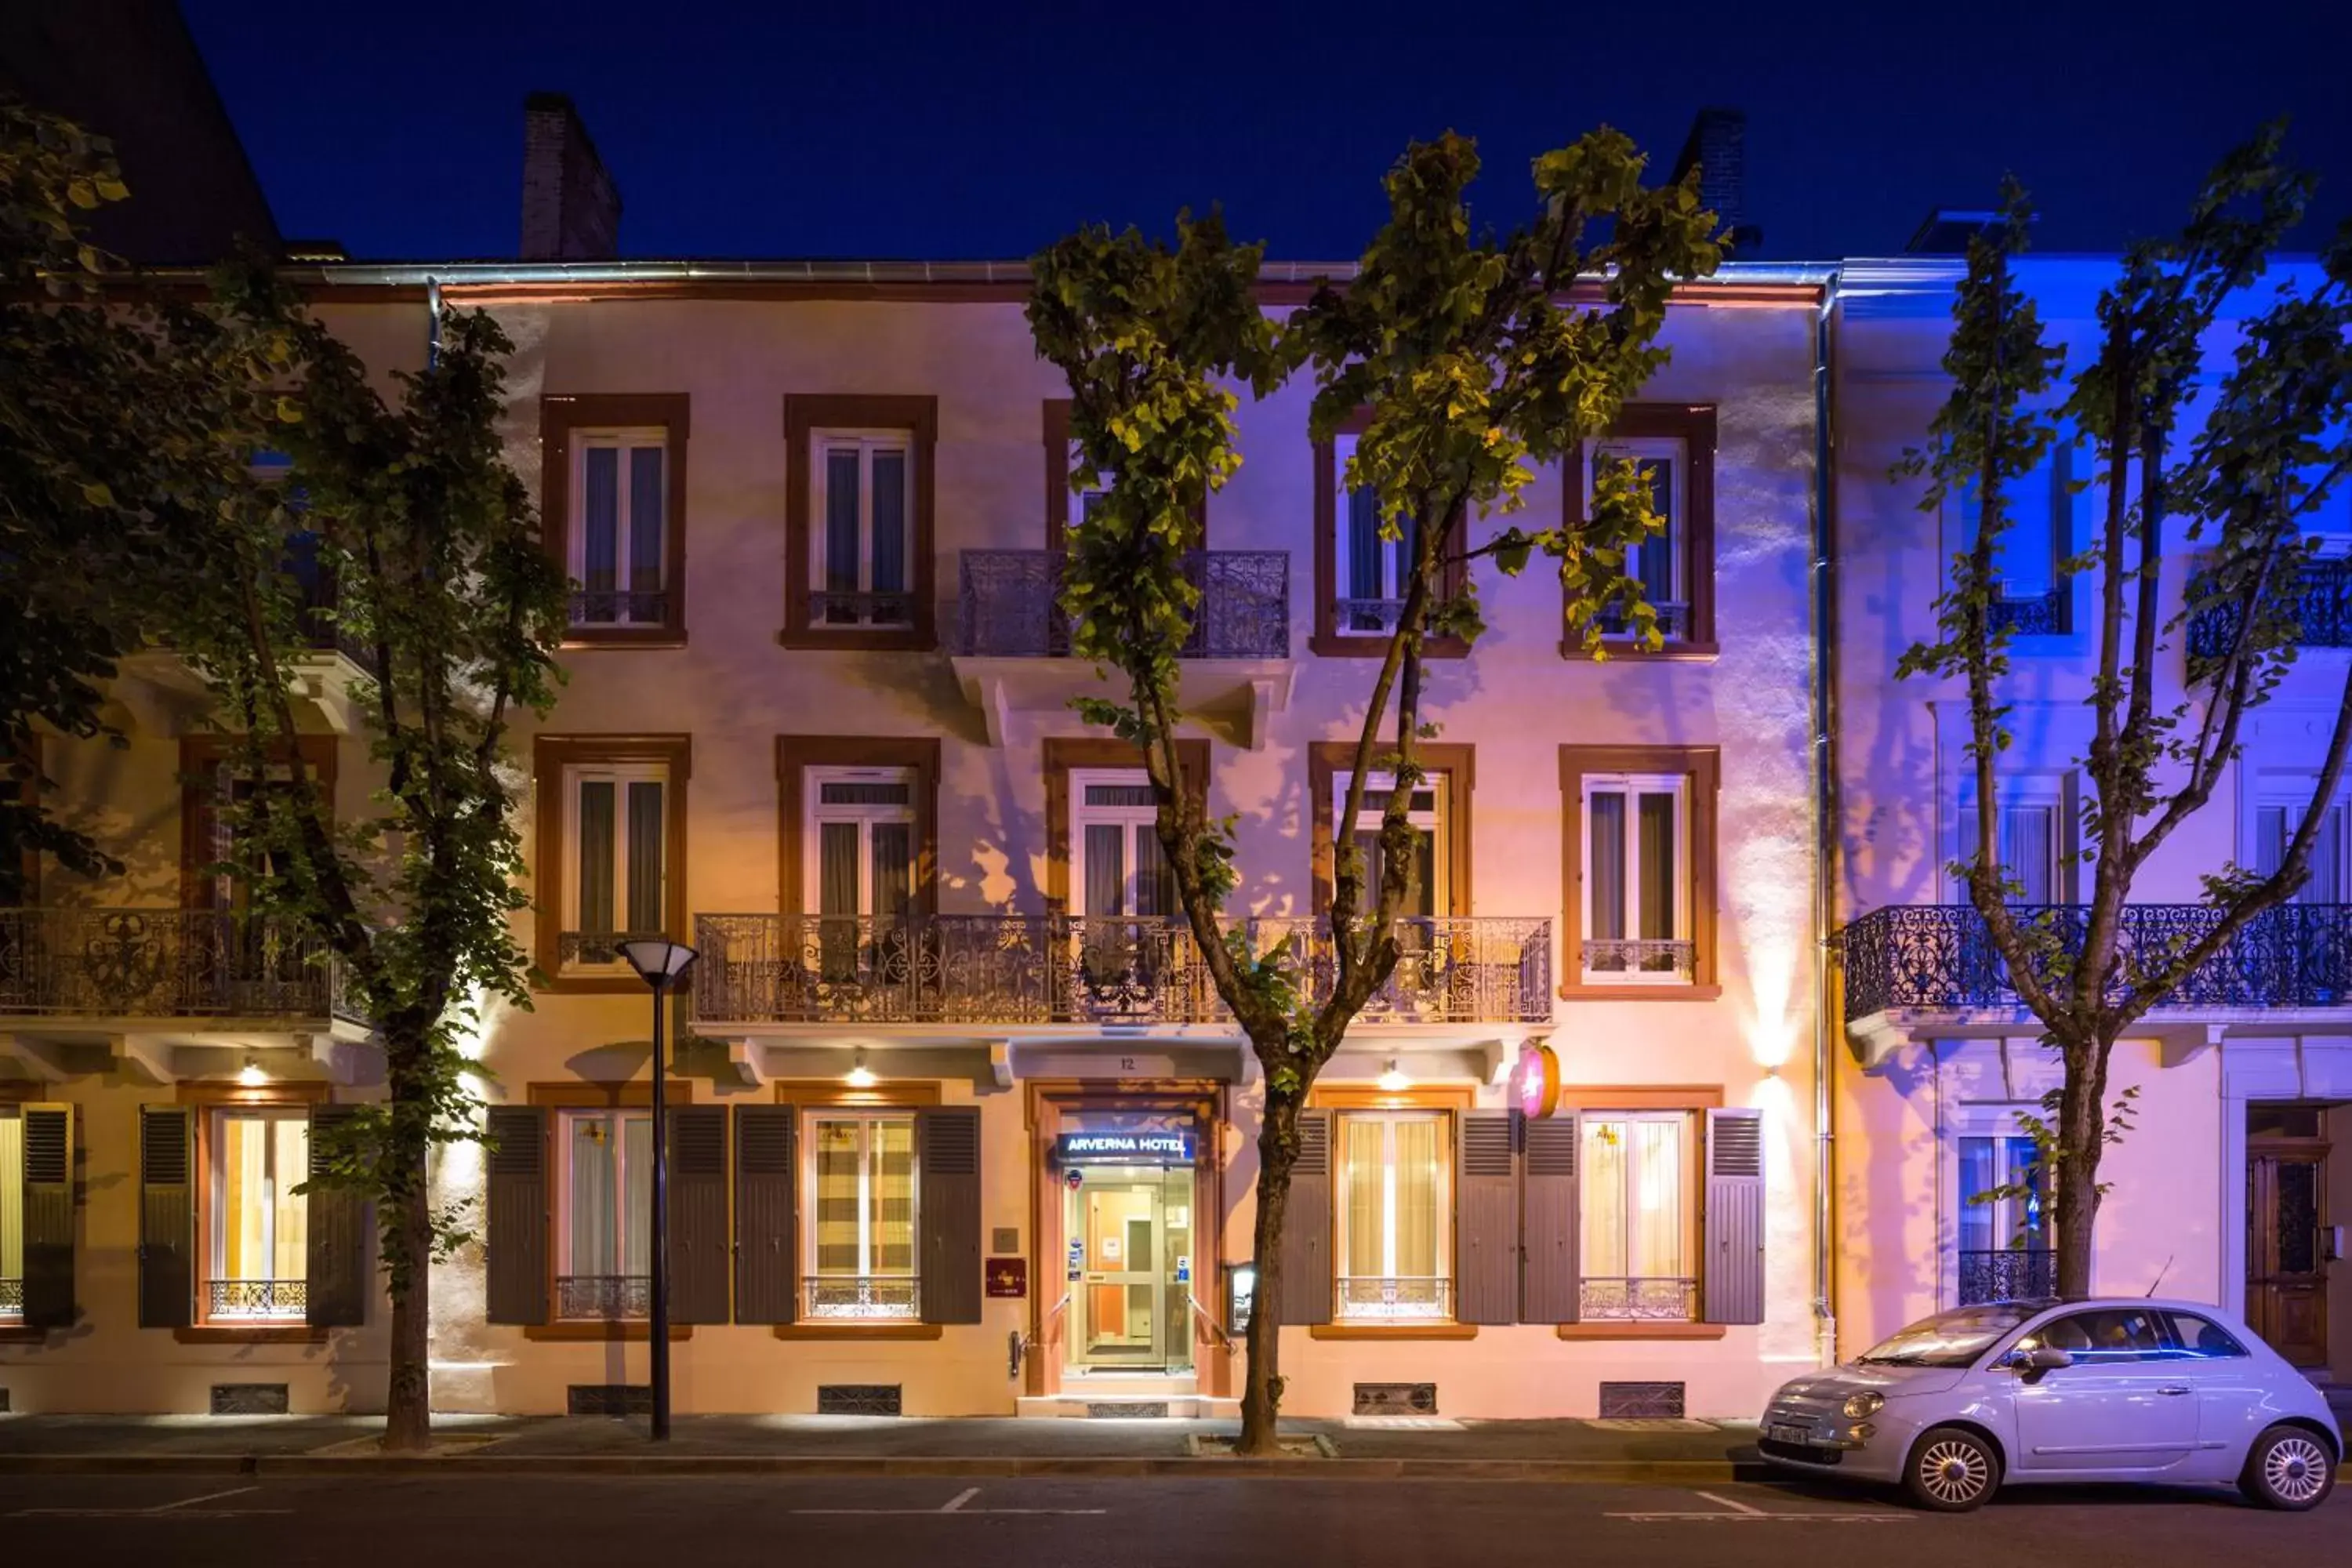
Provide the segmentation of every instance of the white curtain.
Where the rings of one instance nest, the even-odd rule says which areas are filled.
[[[1128,913],[1125,902],[1125,847],[1129,830],[1123,824],[1088,824],[1085,830],[1086,869],[1082,913],[1096,917],[1117,916]]]
[[[1640,936],[1646,940],[1672,940],[1675,935],[1676,877],[1675,848],[1675,798],[1671,793],[1643,793],[1638,799],[1640,846]]]
[[[627,787],[629,873],[627,930],[639,932],[661,931],[667,923],[664,908],[664,785],[656,780],[630,781]]]
[[[1622,1121],[1587,1116],[1582,1124],[1580,1271],[1588,1278],[1621,1278],[1632,1273],[1626,1252],[1625,1215],[1630,1186],[1627,1142],[1628,1124]]]
[[[1639,576],[1646,596],[1653,605],[1675,601],[1675,552],[1678,546],[1674,529],[1675,474],[1673,463],[1655,459],[1641,465],[1651,487],[1653,506],[1664,523],[1664,532],[1643,538],[1637,547]]]
[[[0,1279],[21,1279],[23,1275],[22,1195],[23,1142],[21,1116],[12,1111],[0,1111]]]
[[[1632,1273],[1645,1279],[1681,1279],[1691,1274],[1685,1257],[1684,1120],[1643,1120],[1633,1124],[1637,1171],[1637,1205],[1632,1218],[1633,1257]]]
[[[583,781],[579,790],[578,931],[606,935],[614,931],[615,868],[614,839],[615,821],[615,785],[609,780]]]
[[[1591,929],[1588,935],[1596,940],[1620,940],[1625,936],[1625,797],[1621,792],[1595,793],[1588,798],[1589,847]]]
[[[1394,1274],[1401,1278],[1438,1278],[1445,1273],[1439,1258],[1439,1124],[1433,1119],[1392,1122],[1394,1170]]]
[[[609,1276],[619,1272],[615,1252],[615,1212],[620,1152],[615,1143],[614,1118],[602,1113],[570,1117],[570,1184],[568,1255],[562,1272],[575,1277]]]
[[[2049,905],[2056,902],[2055,808],[2046,804],[2005,806],[2000,814],[2000,853],[2005,879],[2019,885],[2016,900],[2026,905]]]
[[[1354,1278],[1378,1278],[1384,1274],[1383,1203],[1386,1124],[1374,1117],[1342,1117],[1346,1194],[1346,1251],[1343,1272]]]
[[[642,1112],[623,1117],[623,1153],[625,1185],[621,1235],[619,1272],[628,1277],[651,1277],[651,1226],[653,1131],[650,1114]]]

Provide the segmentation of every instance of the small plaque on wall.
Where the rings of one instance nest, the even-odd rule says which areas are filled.
[[[985,1273],[986,1293],[990,1298],[1024,1298],[1026,1293],[1026,1258],[1020,1257],[992,1257],[986,1260]]]
[[[1021,1250],[1018,1227],[994,1227],[992,1231],[992,1252],[1000,1255],[1018,1254]]]

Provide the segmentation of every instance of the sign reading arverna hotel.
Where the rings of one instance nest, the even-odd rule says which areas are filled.
[[[1194,1159],[1193,1135],[1190,1131],[1111,1131],[1064,1132],[1055,1139],[1055,1157],[1062,1165],[1100,1163],[1191,1164]]]

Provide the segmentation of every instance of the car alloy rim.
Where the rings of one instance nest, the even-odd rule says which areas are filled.
[[[1922,1455],[1917,1468],[1922,1485],[1938,1502],[1956,1503],[1972,1501],[1984,1492],[1990,1479],[1989,1465],[1981,1450],[1976,1445],[1956,1440],[1944,1440],[1930,1446]]]
[[[2273,1445],[2263,1459],[2263,1477],[2273,1493],[2291,1502],[2308,1502],[2320,1495],[2326,1483],[2328,1458],[2323,1449],[2309,1437],[2289,1436]]]

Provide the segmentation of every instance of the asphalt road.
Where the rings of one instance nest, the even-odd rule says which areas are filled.
[[[1205,1563],[1298,1568],[1371,1563],[1519,1568],[1634,1553],[1673,1563],[1738,1565],[1844,1560],[1926,1568],[2208,1564],[2232,1560],[2352,1562],[2352,1492],[2305,1516],[2263,1514],[2224,1494],[2184,1491],[2017,1491],[1971,1517],[1918,1515],[1875,1495],[1817,1488],[1730,1484],[1702,1489],[1358,1480],[1073,1479],[384,1477],[238,1480],[233,1478],[0,1477],[0,1561],[58,1562],[388,1568],[600,1564],[854,1568],[1197,1568]]]

